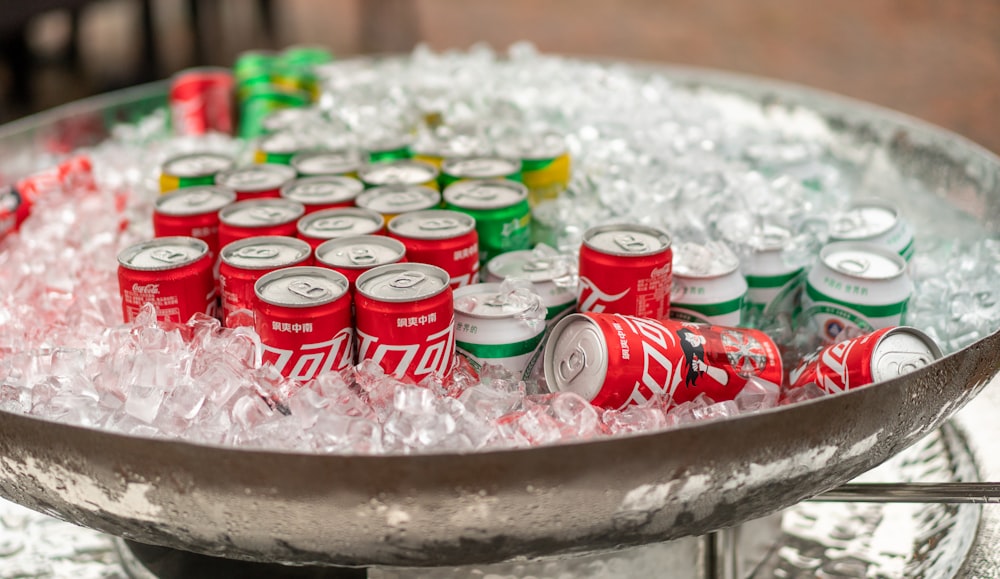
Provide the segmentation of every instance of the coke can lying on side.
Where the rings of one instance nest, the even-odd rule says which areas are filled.
[[[229,326],[229,315],[239,310],[252,310],[254,303],[254,284],[260,277],[272,271],[286,267],[312,265],[312,248],[302,240],[283,236],[259,236],[236,241],[222,248],[219,269],[224,324]]]
[[[689,401],[704,393],[716,402],[734,399],[750,378],[755,376],[779,385],[783,378],[782,364],[777,346],[765,333],[753,329],[731,328],[666,320],[660,321],[616,314],[585,313],[568,315],[553,328],[544,355],[545,378],[550,391],[573,391],[599,407],[617,409],[630,404],[644,404],[653,399],[665,401],[668,407]]]
[[[593,227],[585,232],[579,256],[579,273],[578,308],[579,312],[614,313],[664,320],[669,318],[673,255],[670,236],[665,232],[648,226],[626,224],[617,224]]]
[[[237,201],[265,198],[276,198],[280,196],[281,189],[296,177],[296,172],[290,166],[270,163],[263,163],[250,166],[236,168],[220,172],[215,177],[216,185],[227,187],[236,193]]]
[[[453,296],[447,272],[435,266],[416,263],[402,263],[378,266],[362,274],[356,282],[355,309],[359,361],[371,360],[379,364],[386,374],[400,380],[407,379],[417,383],[430,376],[445,377],[451,370],[454,362],[455,346]]]
[[[942,353],[939,347],[928,335],[913,327],[900,326],[880,329],[866,335],[843,341],[821,349],[806,358],[790,374],[790,389],[802,387],[813,382],[827,393],[833,394],[886,380],[909,373],[926,365],[941,357]]]
[[[221,187],[211,186],[196,186],[177,190],[160,196],[156,199],[152,219],[155,237],[187,236],[200,239],[208,244],[210,256],[214,260],[220,249],[218,234],[219,228],[219,210],[235,201],[236,197],[233,192]]]
[[[325,372],[345,370],[353,364],[353,328],[351,318],[351,304],[346,277],[326,268],[302,266],[281,269],[262,276],[255,284],[255,327],[263,346],[263,362],[272,364],[286,377],[303,381],[309,380]]]
[[[118,255],[118,276],[124,321],[131,322],[145,303],[152,303],[156,308],[157,320],[184,323],[195,313],[203,313],[214,316],[216,308],[216,288],[213,273],[213,260],[209,254],[208,245],[203,241],[189,237],[163,237],[129,246]]]
[[[297,231],[296,225],[299,218],[304,214],[305,210],[302,204],[284,199],[260,199],[234,203],[219,211],[219,243],[222,248],[234,241],[251,237],[276,235],[294,237]]]
[[[399,215],[391,220],[388,225],[389,236],[400,240],[406,247],[408,261],[428,264],[443,268],[450,276],[450,284],[453,289],[478,281],[480,264],[478,246],[478,238],[475,219],[463,213],[449,210],[425,210]]]
[[[363,273],[377,266],[406,261],[406,248],[399,240],[380,235],[360,235],[333,239],[324,242],[315,249],[316,264],[339,272],[347,277],[353,292],[358,278]]]

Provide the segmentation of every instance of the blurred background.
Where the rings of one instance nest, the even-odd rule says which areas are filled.
[[[657,61],[712,67],[792,81],[880,104],[943,126],[1000,153],[1000,19],[1000,3],[995,0],[845,0],[821,3],[785,0],[259,0],[1,0],[0,13],[0,123],[95,93],[166,77],[183,68],[203,64],[230,65],[239,52],[253,48],[280,48],[297,43],[324,44],[339,57],[372,52],[407,51],[421,41],[436,49],[463,48],[484,41],[500,51],[517,40],[531,40],[541,51]]]

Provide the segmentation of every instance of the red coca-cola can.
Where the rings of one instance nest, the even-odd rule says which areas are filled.
[[[346,278],[337,272],[323,268],[308,266],[283,268],[264,275],[255,284],[255,328],[260,337],[263,348],[263,362],[272,364],[286,377],[306,382],[325,372],[345,370],[353,365],[353,330],[351,318],[351,302]]]
[[[314,249],[328,240],[351,236],[381,234],[384,230],[384,218],[379,212],[355,207],[326,209],[314,212],[304,216],[298,220],[297,229],[298,237],[311,245]]]
[[[158,320],[185,323],[194,313],[204,313],[214,316],[216,311],[216,288],[212,270],[213,262],[209,255],[208,245],[204,241],[189,237],[166,237],[131,245],[118,254],[118,277],[124,321],[131,322],[144,304],[151,303],[156,307]]]
[[[579,394],[596,406],[617,409],[632,404],[644,404],[653,399],[664,401],[669,406],[677,405],[704,394],[716,402],[734,399],[751,377],[757,377],[780,385],[783,376],[782,363],[777,346],[765,333],[757,330],[642,318],[623,315],[591,312],[584,314],[570,314],[552,329],[544,355],[544,372],[548,388],[553,391],[571,391]]]
[[[305,206],[307,214],[326,209],[354,206],[355,198],[363,191],[364,187],[360,181],[352,177],[344,176],[317,176],[300,178],[285,185],[280,192],[281,197],[299,202]]]
[[[235,201],[236,197],[232,191],[221,187],[211,186],[196,186],[176,190],[158,197],[155,202],[153,214],[153,228],[156,237],[188,236],[200,239],[208,244],[210,257],[214,260],[220,249],[218,233],[219,229],[219,211]]]
[[[315,249],[315,259],[318,266],[330,268],[345,275],[351,284],[351,290],[354,291],[356,281],[361,274],[377,266],[406,261],[406,250],[404,245],[396,239],[378,235],[362,235],[334,239],[324,242]]]
[[[925,333],[915,328],[904,326],[898,326],[876,330],[868,334],[844,341],[822,348],[804,359],[797,368],[791,371],[789,376],[790,390],[814,383],[827,393],[834,394],[867,385],[884,381],[916,370],[941,357],[942,353],[937,344]]]
[[[464,213],[448,210],[425,210],[399,215],[390,221],[388,227],[389,236],[398,239],[406,246],[407,258],[410,262],[425,263],[439,267],[448,273],[452,289],[479,282],[479,260],[478,237],[474,218]]]
[[[230,314],[240,310],[252,310],[254,303],[254,284],[260,277],[272,271],[287,267],[312,265],[312,248],[300,239],[280,236],[261,236],[239,240],[229,244],[222,249],[219,270],[219,276],[222,300],[223,320],[227,326]]]
[[[399,380],[407,380],[417,383],[430,376],[444,377],[451,372],[455,355],[454,312],[452,292],[447,272],[435,266],[415,263],[381,265],[364,273],[356,281],[355,310],[359,360],[374,360],[385,372]]]
[[[180,135],[201,135],[212,131],[233,134],[233,122],[232,105],[234,81],[232,74],[228,69],[220,67],[202,67],[185,70],[178,73],[172,79],[169,94],[169,105],[174,133]]]
[[[284,199],[260,199],[236,202],[219,211],[219,241],[221,248],[237,240],[258,236],[296,236],[298,219],[306,212],[300,203]]]
[[[290,166],[270,163],[261,163],[232,169],[220,172],[215,177],[215,184],[230,189],[236,193],[237,201],[266,198],[279,198],[282,187],[296,178],[296,172]]]
[[[664,231],[651,227],[629,224],[616,224],[595,227],[585,231],[579,257],[579,273],[578,308],[579,312],[616,313],[660,320],[669,319],[669,313],[673,255],[670,236]]]

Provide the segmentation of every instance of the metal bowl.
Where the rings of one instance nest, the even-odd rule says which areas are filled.
[[[995,333],[912,374],[850,393],[727,420],[698,424],[662,432],[554,446],[481,453],[404,456],[337,456],[243,450],[125,436],[0,412],[0,496],[63,519],[137,541],[224,557],[295,564],[441,566],[499,561],[514,557],[574,553],[649,543],[703,533],[766,515],[836,486],[877,465],[941,425],[1000,373],[1000,333]],[[634,64],[700,90],[721,92],[770,111],[811,111],[820,115],[843,147],[869,146],[906,178],[913,179],[991,228],[1000,212],[1000,158],[949,132],[880,108],[785,84],[703,70]],[[165,103],[166,84],[155,84],[84,101],[0,128],[0,171],[13,176],[44,160],[52,147],[68,148],[100,137],[112,120],[135,117]]]

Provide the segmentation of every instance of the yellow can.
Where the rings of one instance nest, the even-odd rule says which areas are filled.
[[[571,177],[571,159],[563,136],[553,132],[547,132],[539,135],[529,136],[499,144],[498,149],[503,155],[522,159],[522,182],[529,188],[529,201],[533,207],[543,201],[557,198],[569,185]]]

